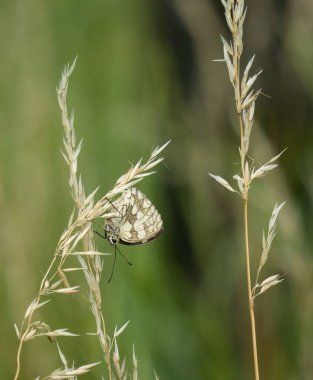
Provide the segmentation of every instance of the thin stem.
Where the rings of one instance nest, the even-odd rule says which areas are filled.
[[[101,298],[100,303],[96,302],[97,306],[97,312],[101,320],[103,336],[100,334],[99,336],[99,330],[98,333],[98,337],[100,344],[100,345],[103,349],[103,347],[101,344],[102,339],[104,338],[106,343],[104,344],[107,344],[107,340],[105,320],[102,311],[102,309],[101,304],[102,300]],[[83,243],[85,251],[86,250],[93,250],[94,248],[93,240],[92,235],[87,234],[83,239]],[[104,350],[104,358],[107,365],[108,374],[109,376],[109,380],[112,380],[112,371],[110,357],[110,351],[108,350]],[[93,263],[91,259],[87,258],[88,259],[83,259],[87,265],[90,272],[94,274]],[[95,301],[97,298],[95,294],[95,289],[93,289],[90,285],[90,291],[93,294]],[[77,203],[76,204],[77,209],[79,209],[79,207]]]
[[[243,154],[243,141],[244,137],[243,124],[242,115],[240,112],[238,116],[239,116],[240,134],[240,147],[241,155],[240,153],[241,161],[241,167],[242,175],[244,180],[245,186],[245,196],[247,196],[249,187],[247,184],[246,174],[245,169],[245,157]]]
[[[254,305],[252,297],[251,284],[250,256],[249,247],[249,242],[248,219],[248,190],[246,194],[246,198],[244,201],[244,220],[245,242],[246,268],[247,272],[247,276],[248,296],[250,313],[251,327],[252,336],[253,354],[254,359],[255,379],[259,380],[259,372],[258,361],[257,346],[256,331],[254,311]]]
[[[109,376],[109,380],[112,380],[112,371],[110,359],[110,349],[109,347],[107,351],[106,349],[104,353],[105,363],[106,361]],[[102,328],[105,336],[106,336],[106,330],[104,317],[100,308],[99,312],[102,324]],[[107,345],[107,342],[106,343]]]
[[[17,380],[19,376],[21,365],[20,363],[21,359],[21,354],[23,345],[26,337],[29,331],[30,326],[32,322],[32,317],[35,310],[40,301],[42,291],[46,280],[56,260],[56,256],[55,255],[49,266],[41,282],[38,294],[37,293],[36,301],[33,306],[32,310],[31,310],[28,318],[27,319],[27,325],[24,332],[20,337],[19,341],[19,345],[17,353],[16,362],[17,363],[15,377],[14,375],[14,380]],[[25,319],[24,318],[22,325],[23,327],[25,320]]]
[[[20,369],[20,362],[21,352],[23,344],[23,342],[24,341],[20,340],[18,349],[16,361],[17,363],[16,372],[14,378],[14,380],[17,380],[19,375]]]
[[[240,134],[240,146],[241,168],[245,189],[243,194],[244,198],[244,223],[245,245],[246,266],[247,276],[248,297],[249,305],[251,326],[252,338],[253,352],[255,375],[255,380],[259,380],[259,372],[257,348],[256,329],[254,311],[254,305],[252,296],[251,281],[250,258],[249,241],[248,218],[248,196],[250,181],[249,175],[246,171],[246,157],[244,153],[244,125],[242,115],[241,95],[240,76],[240,60],[241,52],[236,48],[237,44],[237,36],[233,33],[233,44],[234,48],[233,61],[233,65],[235,69],[234,85],[236,106],[239,118]]]
[[[252,128],[244,123],[243,114],[244,95],[246,92],[246,81],[240,81],[240,60],[243,50],[243,42],[242,38],[243,32],[243,26],[246,10],[244,4],[244,0],[232,0],[226,1],[222,0],[225,10],[227,21],[232,34],[232,42],[231,46],[224,43],[225,54],[225,60],[228,67],[230,79],[234,89],[235,100],[236,108],[239,120],[240,134],[240,156],[243,187],[241,191],[244,202],[244,226],[246,263],[247,277],[248,297],[250,314],[252,337],[255,376],[255,380],[259,380],[259,374],[257,348],[256,331],[254,311],[253,295],[251,285],[250,254],[249,247],[248,212],[248,196],[251,180],[251,170],[246,159],[247,153],[247,149],[245,146],[245,136],[248,140]],[[230,55],[233,61],[230,64]],[[246,72],[243,77],[248,76]]]
[[[235,93],[237,109],[239,120],[240,132],[241,168],[245,186],[244,201],[244,223],[245,245],[246,266],[247,276],[248,297],[249,305],[251,326],[252,338],[253,352],[255,375],[255,380],[259,380],[259,370],[258,361],[257,346],[256,331],[254,311],[254,305],[252,296],[251,281],[250,256],[249,241],[248,218],[248,200],[249,184],[250,180],[247,176],[245,165],[245,156],[243,153],[244,135],[244,131],[243,122],[240,103],[240,96],[241,92],[240,85],[240,68],[239,55],[236,55],[235,59],[234,57],[236,68],[235,89]]]

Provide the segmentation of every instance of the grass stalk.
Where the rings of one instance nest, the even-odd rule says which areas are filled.
[[[250,262],[249,229],[248,209],[249,203],[249,191],[252,183],[255,179],[260,178],[278,166],[276,162],[283,152],[274,157],[259,168],[255,168],[253,161],[248,153],[249,149],[250,137],[254,119],[255,103],[261,91],[260,89],[255,91],[252,87],[262,70],[251,76],[249,75],[254,59],[254,55],[250,60],[241,74],[241,58],[243,50],[243,26],[246,15],[247,9],[243,0],[221,0],[225,10],[225,16],[231,35],[231,40],[229,43],[225,38],[221,37],[223,45],[224,59],[228,70],[229,78],[234,90],[235,104],[239,122],[240,142],[239,155],[240,153],[240,173],[233,176],[237,183],[238,189],[234,188],[228,181],[218,175],[208,174],[223,186],[230,191],[238,194],[241,198],[243,202],[244,236],[248,299],[251,327],[255,380],[260,380],[258,358],[256,325],[254,311],[254,304],[255,298],[283,280],[281,275],[278,274],[271,276],[259,283],[260,272],[267,260],[270,248],[276,233],[276,219],[285,202],[280,205],[276,204],[272,213],[269,224],[267,236],[263,232],[261,257],[254,286],[252,287]]]
[[[238,113],[240,133],[240,144],[241,172],[245,187],[245,196],[243,200],[244,228],[245,253],[247,281],[248,299],[250,313],[251,330],[253,353],[255,380],[259,380],[259,369],[257,347],[256,327],[254,311],[254,303],[252,297],[251,272],[250,261],[249,232],[248,213],[249,191],[249,178],[247,178],[246,164],[246,155],[241,153],[244,152],[244,126],[242,114],[242,98],[240,78],[240,59],[242,52],[242,48],[240,48],[241,43],[238,44],[238,38],[242,32],[235,27],[232,36],[233,47],[235,47],[233,57],[233,66],[235,70],[234,77],[234,84],[236,107]]]
[[[250,260],[249,237],[248,214],[248,193],[244,203],[244,223],[245,245],[246,268],[247,276],[248,300],[249,304],[250,314],[251,330],[252,338],[253,354],[254,364],[255,376],[255,380],[259,380],[259,367],[258,360],[257,345],[256,328],[254,312],[254,302],[252,297],[251,278]]]
[[[16,369],[14,380],[18,380],[21,375],[21,355],[26,342],[44,335],[54,342],[63,366],[44,378],[72,379],[87,372],[98,363],[90,363],[77,367],[69,366],[65,355],[61,350],[58,337],[73,337],[78,335],[69,332],[64,328],[52,329],[47,323],[35,319],[37,310],[48,303],[50,299],[43,300],[53,294],[66,295],[78,293],[80,286],[71,286],[66,274],[74,271],[83,270],[86,282],[89,288],[89,305],[95,320],[96,331],[107,372],[109,380],[115,379],[115,374],[121,379],[127,376],[126,362],[120,363],[118,352],[117,337],[127,328],[128,322],[118,330],[116,326],[113,339],[107,334],[102,306],[101,290],[100,283],[102,271],[104,265],[103,258],[105,254],[97,251],[93,238],[91,227],[92,221],[101,218],[105,220],[115,215],[116,211],[112,207],[112,202],[118,203],[123,198],[122,194],[141,180],[155,172],[151,170],[164,160],[159,155],[168,143],[154,149],[146,162],[142,163],[142,159],[135,165],[131,165],[128,171],[120,177],[112,188],[97,201],[94,199],[98,189],[88,194],[85,191],[82,179],[77,173],[77,160],[83,143],[76,144],[73,113],[69,114],[67,108],[67,95],[69,80],[75,66],[76,58],[72,65],[65,65],[57,91],[57,95],[61,113],[64,132],[64,151],[62,155],[69,168],[69,184],[75,208],[69,219],[68,224],[60,238],[50,263],[41,281],[37,294],[26,310],[20,327],[15,326],[19,342],[16,355]],[[79,265],[71,268],[65,267],[69,255],[77,256]],[[134,361],[134,369],[136,375],[137,365]],[[76,249],[82,245],[83,251]]]

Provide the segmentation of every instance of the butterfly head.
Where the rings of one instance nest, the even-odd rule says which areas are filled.
[[[111,224],[108,222],[104,225],[105,237],[109,242],[112,246],[116,246],[119,241],[119,236],[120,230],[118,226]]]

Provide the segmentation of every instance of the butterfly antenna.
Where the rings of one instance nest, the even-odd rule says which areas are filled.
[[[93,223],[97,225],[101,228],[103,229],[103,226],[97,222],[93,220],[91,220],[91,223]]]
[[[116,245],[116,249],[117,249],[119,253],[127,263],[128,265],[132,265],[132,264],[122,253]]]
[[[106,240],[107,239],[105,235],[100,234],[98,231],[94,230],[92,231],[102,238]],[[93,220],[90,220],[91,223],[93,223],[97,225],[102,229],[103,229],[103,226],[101,225],[97,222]]]
[[[114,257],[114,259],[112,269],[111,274],[107,282],[110,283],[111,279],[112,279],[115,266],[116,258],[117,254],[116,256],[116,248],[117,248],[115,244]]]
[[[107,238],[103,235],[98,232],[99,231],[93,230],[94,234],[95,233],[102,238],[106,240]]]
[[[106,196],[105,198],[111,205],[115,210],[116,211],[121,215],[122,218],[122,214],[121,213],[113,203],[114,202],[111,202]]]

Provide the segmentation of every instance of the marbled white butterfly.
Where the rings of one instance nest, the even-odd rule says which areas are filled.
[[[159,213],[149,199],[141,192],[135,188],[129,188],[112,206],[116,212],[116,216],[107,219],[104,225],[104,238],[108,240],[115,248],[113,265],[111,275],[108,282],[111,280],[114,269],[116,257],[116,249],[124,258],[130,266],[131,264],[117,248],[117,243],[128,245],[137,245],[146,243],[158,237],[163,232],[163,223]],[[102,236],[99,232],[98,235]]]
[[[163,232],[163,223],[159,213],[151,202],[142,192],[135,188],[131,188],[126,191],[117,202],[116,210],[117,212],[117,216],[107,219],[104,228],[106,239],[114,246],[118,243],[129,245],[136,245],[146,243],[158,237]]]

